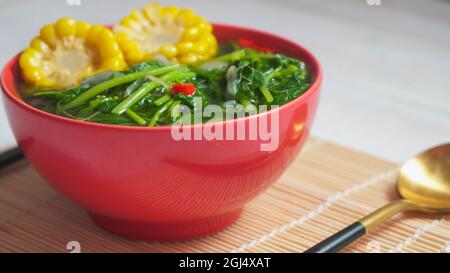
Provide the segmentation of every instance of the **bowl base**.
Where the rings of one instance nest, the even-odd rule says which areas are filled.
[[[178,222],[162,223],[138,222],[114,218],[90,212],[90,217],[96,225],[112,233],[132,239],[150,241],[170,241],[190,239],[207,235],[214,233],[223,229],[234,223],[239,217],[243,209],[239,209],[234,211],[219,215],[212,216],[207,218],[193,220]]]

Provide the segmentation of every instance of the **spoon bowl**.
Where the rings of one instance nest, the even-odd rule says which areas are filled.
[[[308,253],[327,253],[336,252],[348,245],[387,219],[400,212],[409,210],[430,213],[450,213],[450,143],[437,146],[419,154],[407,161],[400,169],[397,182],[397,188],[402,199],[396,200],[375,211],[324,240],[306,251]]]
[[[405,163],[400,170],[397,187],[400,195],[405,199],[409,200],[415,204],[433,209],[450,211],[450,143],[432,148],[416,156]]]

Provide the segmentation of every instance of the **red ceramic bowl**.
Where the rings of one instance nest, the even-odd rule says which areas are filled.
[[[239,123],[247,128],[252,119],[279,114],[279,147],[273,151],[261,151],[261,140],[219,140],[175,141],[171,136],[171,127],[139,127],[107,125],[80,121],[54,115],[36,109],[23,102],[19,95],[18,56],[9,61],[3,71],[1,78],[5,106],[10,125],[17,141],[29,161],[42,177],[63,194],[87,210],[96,224],[109,231],[131,238],[149,240],[170,240],[185,239],[205,235],[223,229],[236,221],[245,205],[277,180],[298,154],[308,135],[317,109],[322,74],[320,65],[315,57],[300,45],[276,35],[241,27],[216,24],[213,28],[220,42],[239,39],[251,40],[258,45],[305,61],[314,81],[308,91],[293,101],[275,110],[254,116],[225,122],[234,126]],[[190,128],[203,129],[204,125],[195,125]]]

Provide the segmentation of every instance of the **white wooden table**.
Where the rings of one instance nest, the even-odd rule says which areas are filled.
[[[389,160],[401,162],[413,154],[429,146],[450,141],[450,1],[443,0],[368,0],[374,2],[381,1],[381,5],[370,5],[364,0],[319,1],[315,0],[179,0],[162,2],[192,8],[212,21],[248,26],[274,32],[299,42],[316,53],[324,68],[323,94],[313,134],[321,138],[339,143]],[[115,22],[133,8],[141,6],[148,1],[90,0],[81,0],[81,5],[68,5],[76,0],[0,0],[0,27],[1,39],[0,62],[2,66],[12,56],[27,45],[28,41],[35,35],[43,24],[54,21],[64,15],[102,24]],[[0,106],[0,148],[11,147],[14,143],[2,106]]]

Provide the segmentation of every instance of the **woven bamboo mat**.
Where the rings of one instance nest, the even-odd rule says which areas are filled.
[[[265,193],[249,204],[244,211],[241,218],[233,225],[223,231],[204,238],[186,241],[166,243],[157,243],[128,240],[108,233],[95,226],[88,217],[87,213],[49,187],[24,160],[0,172],[0,252],[70,252],[66,248],[69,241],[78,241],[82,252],[300,252],[380,206],[397,197],[394,184],[397,170],[396,165],[385,161],[316,139],[310,139],[297,159],[280,180]],[[450,218],[445,216],[409,213],[396,216],[345,250],[347,252],[447,252],[450,247]]]

